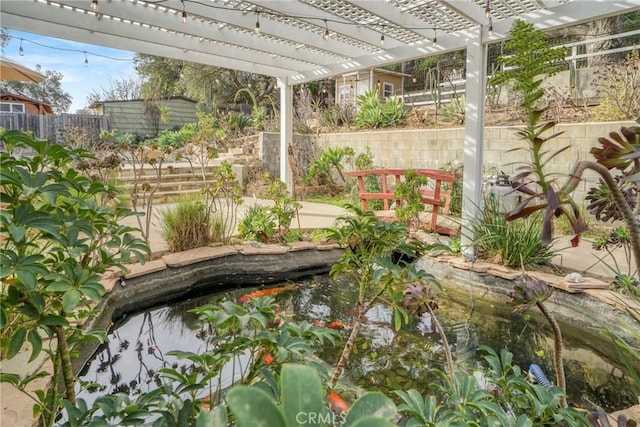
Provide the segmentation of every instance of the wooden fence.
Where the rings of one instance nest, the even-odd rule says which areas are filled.
[[[81,129],[89,139],[97,139],[101,130],[108,130],[107,116],[85,115],[69,114],[47,115],[20,113],[10,113],[2,112],[0,115],[0,127],[13,130],[30,131],[34,133],[36,137],[47,140],[51,142],[64,142],[64,131],[72,129]]]

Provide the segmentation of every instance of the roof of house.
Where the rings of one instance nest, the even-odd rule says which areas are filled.
[[[21,95],[7,92],[3,92],[5,93],[0,93],[0,100],[6,100],[6,98],[12,98],[15,100],[30,103],[36,105],[40,109],[44,109],[44,111],[50,114],[53,114],[53,109],[51,104]]]

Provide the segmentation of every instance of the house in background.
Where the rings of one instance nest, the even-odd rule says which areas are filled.
[[[377,89],[381,100],[394,96],[398,96],[402,97],[404,94],[404,79],[412,75],[379,68],[371,68],[373,69],[349,73],[344,74],[335,78],[335,98],[337,103],[355,103],[358,97],[370,90]]]
[[[8,93],[0,93],[0,113],[15,113],[38,114],[46,115],[47,114],[53,114],[53,110],[51,105],[47,103],[30,98],[25,96]]]
[[[130,133],[145,136],[156,136],[159,132],[180,127],[188,123],[197,123],[196,108],[197,101],[181,96],[176,96],[156,101],[141,100],[101,101],[92,103],[89,108],[95,110],[96,114],[106,116],[109,130],[117,129],[120,134]]]

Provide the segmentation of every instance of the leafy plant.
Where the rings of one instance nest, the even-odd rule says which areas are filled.
[[[266,179],[269,183],[265,192],[265,196],[274,201],[274,206],[268,208],[276,220],[277,226],[277,234],[279,239],[283,240],[288,233],[293,217],[298,214],[298,210],[301,205],[296,201],[292,197],[289,193],[286,184],[278,179],[267,176]]]
[[[481,219],[472,225],[472,230],[476,237],[473,244],[477,246],[479,256],[492,262],[515,268],[524,268],[535,265],[542,265],[549,264],[556,252],[548,245],[542,243],[540,229],[542,222],[541,215],[534,215],[515,221],[509,221],[501,211],[499,201],[494,198],[486,198]]]
[[[320,185],[328,185],[334,193],[339,186],[346,184],[346,178],[344,174],[344,162],[350,160],[355,153],[353,149],[349,147],[329,147],[319,155],[320,156],[312,161],[309,166],[308,173],[309,178],[313,179]],[[337,183],[333,174],[337,174],[341,182]]]
[[[365,314],[380,300],[384,300],[391,305],[393,311],[394,327],[398,330],[402,323],[408,321],[408,314],[401,305],[405,283],[414,282],[423,283],[427,285],[438,285],[433,276],[421,270],[417,270],[407,260],[415,259],[424,248],[420,243],[406,240],[408,232],[405,225],[399,222],[384,222],[377,219],[372,211],[364,211],[359,207],[350,205],[353,215],[348,215],[338,218],[336,227],[330,230],[329,236],[345,248],[345,252],[331,268],[330,274],[335,277],[343,275],[358,284],[358,295],[352,329],[337,363],[331,381],[331,389],[335,386],[347,363]]]
[[[38,140],[18,131],[5,131],[1,137],[8,151],[0,153],[0,200],[6,205],[0,212],[0,232],[4,236],[0,256],[0,273],[3,301],[0,311],[0,326],[2,334],[2,349],[8,359],[16,356],[26,342],[31,346],[30,362],[45,353],[52,363],[53,372],[41,371],[26,377],[3,372],[1,380],[11,383],[35,401],[33,413],[42,425],[53,425],[63,397],[73,404],[76,398],[75,381],[71,360],[81,343],[91,339],[105,340],[103,331],[84,331],[78,326],[93,314],[93,308],[106,291],[99,280],[108,267],[124,268],[124,264],[134,259],[143,262],[149,253],[147,245],[133,234],[133,228],[120,225],[121,220],[133,214],[127,209],[112,210],[98,206],[95,201],[110,190],[101,182],[91,180],[70,167],[77,161],[92,160],[91,153],[78,149],[70,149]],[[47,390],[27,391],[31,381],[42,377],[50,377],[52,381]],[[33,149],[34,156],[17,158],[12,155],[17,149]],[[43,347],[43,339],[55,339],[56,345]]]
[[[259,425],[290,427],[308,424],[313,425],[339,425],[347,427],[367,426],[376,427],[391,427],[395,425],[390,421],[396,414],[396,406],[389,398],[378,392],[366,392],[357,399],[348,411],[331,412],[325,400],[321,382],[314,369],[304,366],[286,363],[282,368],[279,387],[281,395],[275,396],[257,387],[247,386],[238,386],[229,391],[227,398],[227,404],[239,427],[249,427]]]
[[[451,161],[442,166],[442,170],[454,173],[457,179],[452,183],[444,183],[444,191],[449,191],[451,195],[450,207],[449,208],[450,212],[456,214],[460,214],[462,210],[463,177],[463,164],[458,161]]]
[[[208,217],[205,207],[201,201],[193,200],[180,200],[176,206],[162,210],[161,213],[161,235],[163,239],[168,245],[170,251],[175,252],[185,251],[189,249],[207,246],[213,241],[213,231],[215,228],[215,218]]]
[[[227,162],[223,162],[222,164],[214,169],[211,182],[207,182],[204,187],[205,199],[205,208],[208,220],[211,221],[212,216],[216,216],[220,222],[219,228],[222,243],[228,244],[232,235],[235,231],[238,218],[238,207],[243,203],[242,194],[242,189],[238,182],[231,165]]]
[[[395,189],[395,196],[399,203],[395,209],[398,219],[408,225],[409,228],[417,229],[420,225],[420,220],[419,216],[420,212],[424,211],[424,205],[422,201],[422,196],[420,189],[427,184],[427,178],[416,174],[415,170],[407,170],[405,174],[405,180],[397,185]]]
[[[266,243],[270,241],[276,234],[276,219],[269,208],[264,206],[254,205],[248,209],[238,224],[238,233],[241,238],[247,241],[256,241]]]
[[[460,371],[456,371],[453,380],[443,374],[441,383],[432,383],[430,387],[438,392],[438,395],[428,394],[423,396],[415,389],[394,392],[404,401],[398,408],[399,412],[406,414],[409,418],[407,426],[428,426],[432,427],[445,425],[468,426],[525,426],[588,425],[584,415],[576,409],[559,407],[559,402],[562,392],[558,387],[545,387],[530,383],[517,365],[512,365],[512,354],[503,349],[500,354],[485,346],[480,346],[480,350],[485,352],[486,369],[480,377]]]
[[[375,168],[373,160],[373,156],[369,147],[366,147],[365,151],[360,153],[355,157],[354,162],[355,169],[358,170],[374,169]],[[366,175],[363,180],[365,189],[366,192],[375,193],[382,191],[382,184],[380,178],[374,175]],[[374,211],[383,209],[383,201],[374,199],[369,201],[369,208]],[[354,202],[359,201],[359,190],[355,184],[352,188],[354,198]]]

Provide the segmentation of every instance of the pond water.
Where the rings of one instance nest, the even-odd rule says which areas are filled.
[[[110,343],[101,347],[82,372],[82,379],[105,386],[82,393],[81,397],[89,401],[105,393],[125,392],[134,395],[156,388],[159,384],[158,369],[186,363],[166,355],[170,350],[205,351],[206,343],[201,324],[189,309],[226,298],[236,300],[256,289],[246,288],[225,291],[209,295],[188,297],[183,300],[129,315],[117,321],[109,334]],[[376,305],[368,313],[346,372],[349,381],[368,389],[378,389],[388,394],[391,390],[415,388],[424,392],[435,376],[430,370],[434,368],[444,369],[445,361],[443,346],[428,317],[413,320],[397,332],[391,325],[391,310],[383,305]],[[457,364],[471,370],[479,366],[482,357],[477,346],[484,344],[498,351],[504,347],[514,354],[514,362],[524,370],[532,363],[540,365],[549,378],[553,377],[552,357],[553,347],[550,331],[544,321],[525,315],[513,313],[510,308],[476,302],[470,307],[440,294],[436,314],[444,328]],[[640,393],[619,363],[615,362],[615,351],[608,339],[564,326],[563,330],[565,341],[565,365],[569,402],[589,409],[598,404],[609,411],[633,405]],[[324,275],[305,280],[295,289],[275,295],[282,309],[293,314],[295,320],[321,321],[327,324],[334,321],[351,322],[350,315],[357,290],[347,282],[335,282]],[[319,355],[324,361],[334,365],[341,351],[341,344],[335,347],[324,347]],[[229,367],[222,387],[231,383],[233,369]],[[349,331],[341,331],[345,340]]]

